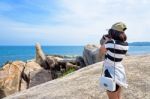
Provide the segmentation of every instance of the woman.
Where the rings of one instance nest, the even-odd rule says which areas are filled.
[[[127,88],[126,77],[126,76],[125,72],[124,67],[121,63],[121,62],[126,54],[128,49],[128,43],[126,41],[127,37],[125,33],[126,28],[127,29],[125,24],[121,22],[119,22],[112,25],[113,26],[109,30],[107,35],[103,36],[103,41],[105,38],[105,42],[102,43],[105,43],[101,46],[100,51],[100,53],[104,53],[105,54],[104,67],[104,74],[106,77],[115,78],[116,84],[116,90],[112,92],[112,91],[107,90],[107,94],[109,98],[110,99],[121,99],[121,86]],[[115,64],[115,68],[114,66]]]

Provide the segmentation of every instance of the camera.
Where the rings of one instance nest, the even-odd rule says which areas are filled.
[[[105,36],[104,34],[100,40],[100,45],[103,45],[104,44],[111,39],[111,36],[109,34],[105,34]]]

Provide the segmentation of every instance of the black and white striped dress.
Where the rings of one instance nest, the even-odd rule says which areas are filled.
[[[124,67],[121,62],[122,62],[123,58],[126,54],[128,50],[128,44],[127,42],[123,42],[115,40],[111,40],[105,43],[105,47],[107,50],[105,57],[104,66],[105,70],[107,69],[109,72],[112,78],[114,78],[115,75],[116,83],[121,86],[127,87],[126,79],[126,75]],[[115,64],[115,68],[114,70],[114,66]],[[114,71],[115,69],[115,73]]]

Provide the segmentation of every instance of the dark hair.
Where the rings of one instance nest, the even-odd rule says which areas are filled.
[[[117,40],[124,42],[127,40],[127,37],[125,33],[123,32],[118,31],[111,29],[109,29],[108,34],[112,39]]]

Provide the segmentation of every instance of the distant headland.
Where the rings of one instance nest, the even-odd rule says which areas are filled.
[[[150,46],[150,42],[131,42],[133,43],[129,43],[129,46]]]

